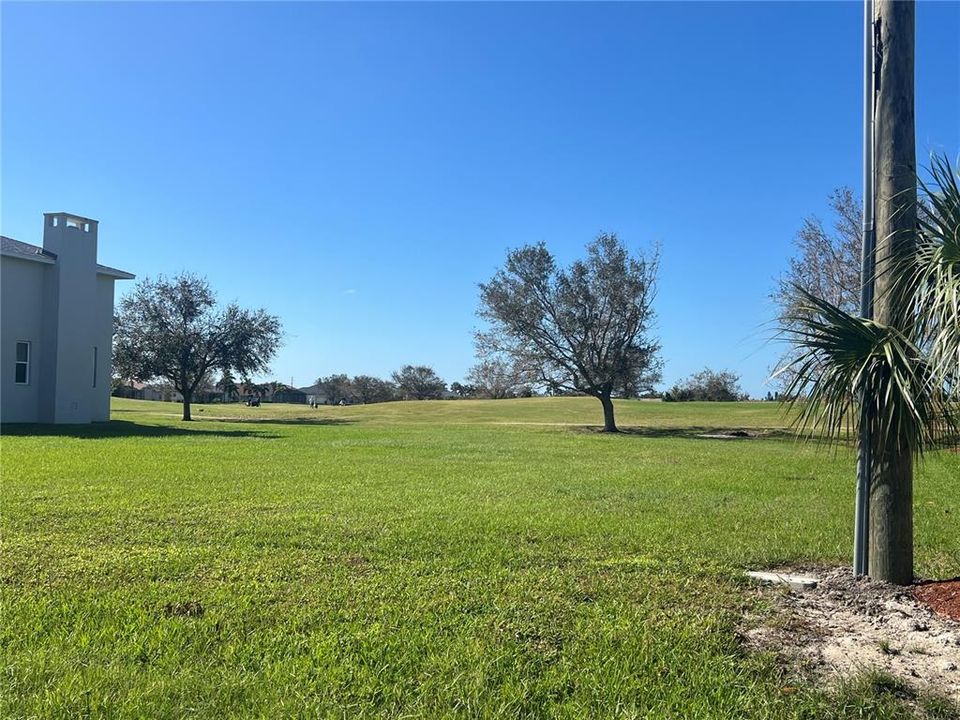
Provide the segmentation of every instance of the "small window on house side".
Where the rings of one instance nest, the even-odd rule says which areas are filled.
[[[16,346],[15,379],[15,384],[29,384],[30,374],[30,343],[25,341],[17,341]]]
[[[98,354],[98,350],[97,346],[93,346],[93,387],[96,388],[97,386],[97,376]]]

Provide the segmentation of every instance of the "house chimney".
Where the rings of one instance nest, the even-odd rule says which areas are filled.
[[[67,213],[44,213],[43,249],[55,254],[59,257],[63,254],[92,266],[96,266],[98,221]]]
[[[62,423],[89,422],[92,414],[93,400],[92,380],[95,352],[93,343],[94,329],[91,324],[98,304],[97,281],[97,221],[75,215],[61,213],[44,213],[43,250],[56,255],[55,263],[44,276],[44,326],[41,336],[43,350],[41,368],[48,380],[40,389],[41,421]],[[99,352],[109,352],[108,346]]]

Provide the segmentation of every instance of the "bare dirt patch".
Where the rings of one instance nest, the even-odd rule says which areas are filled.
[[[163,611],[165,617],[202,617],[205,611],[201,603],[197,601],[187,601],[185,602],[171,602],[166,604]]]
[[[709,439],[751,439],[761,437],[765,434],[760,431],[754,431],[739,429],[733,429],[735,430],[713,431],[708,433],[698,434],[697,437]]]
[[[870,670],[884,671],[917,687],[930,690],[960,703],[960,623],[934,612],[914,596],[915,592],[936,583],[904,588],[854,577],[848,568],[776,569],[783,572],[800,572],[816,576],[820,581],[816,588],[790,591],[784,586],[769,586],[759,590],[771,600],[772,611],[762,617],[752,617],[743,633],[749,645],[756,649],[775,652],[803,674],[832,681]]]

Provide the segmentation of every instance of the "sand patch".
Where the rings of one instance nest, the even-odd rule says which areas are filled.
[[[775,652],[796,667],[800,674],[830,681],[848,677],[870,669],[886,672],[919,688],[930,690],[960,703],[960,623],[934,612],[914,597],[914,589],[924,586],[900,587],[854,577],[848,568],[776,569],[783,572],[799,572],[816,576],[821,582],[814,588],[800,590],[779,586],[769,586],[758,589],[771,601],[771,612],[761,617],[750,618],[743,633],[749,645],[756,649]]]

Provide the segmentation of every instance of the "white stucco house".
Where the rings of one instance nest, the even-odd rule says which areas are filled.
[[[46,213],[41,247],[3,236],[0,257],[0,423],[34,422],[76,424],[110,420],[110,406],[114,281],[135,278],[133,274],[97,263],[98,221],[65,213]]]

